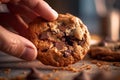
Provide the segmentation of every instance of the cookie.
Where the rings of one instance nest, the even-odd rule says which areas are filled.
[[[99,45],[95,46],[91,46],[90,50],[88,52],[90,55],[90,57],[102,60],[111,61],[120,61],[120,42],[101,42]]]
[[[34,43],[37,48],[38,52],[38,54],[37,59],[40,60],[43,64],[55,66],[59,67],[60,66],[66,66],[70,64],[72,64],[79,61],[83,59],[87,52],[89,48],[90,38],[89,33],[87,28],[82,22],[80,19],[72,15],[67,13],[68,14],[59,14],[59,16],[57,20],[53,21],[50,22],[40,18],[35,19],[34,21],[29,24],[29,27],[27,31],[27,38]]]

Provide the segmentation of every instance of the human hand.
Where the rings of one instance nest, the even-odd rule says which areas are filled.
[[[7,4],[9,11],[9,13],[0,13],[0,50],[16,57],[17,57],[27,60],[32,60],[36,59],[37,55],[37,50],[35,46],[28,40],[21,36],[19,36],[22,35],[24,35],[25,32],[28,27],[27,24],[28,23],[32,20],[38,16],[39,16],[49,21],[51,21],[57,19],[58,15],[57,12],[52,9],[45,1],[41,0],[0,0],[0,2]],[[21,35],[17,35],[19,34],[16,34],[11,32],[4,28],[4,27],[9,26],[11,27]]]

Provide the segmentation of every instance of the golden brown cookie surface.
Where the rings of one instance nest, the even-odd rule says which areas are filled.
[[[87,52],[89,48],[89,42],[90,40],[89,33],[86,26],[84,25],[80,19],[70,14],[59,14],[59,16],[57,20],[50,22],[49,22],[45,20],[40,19],[42,18],[38,18],[31,23],[28,29],[27,38],[33,42],[37,48],[38,52],[38,57],[37,57],[43,64],[55,66],[66,66],[70,64],[72,64],[83,59]]]

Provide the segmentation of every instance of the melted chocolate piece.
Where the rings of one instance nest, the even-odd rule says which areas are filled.
[[[58,33],[54,31],[50,31],[52,32],[52,35],[54,35]]]
[[[37,69],[33,68],[32,67],[31,71],[26,78],[26,80],[42,80],[41,75],[41,74]]]
[[[67,50],[63,52],[63,57],[67,58],[68,57],[70,56],[71,52],[70,50]]]
[[[66,29],[65,26],[58,26],[58,27],[61,31],[65,32]]]
[[[49,31],[47,32],[43,32],[43,33],[39,35],[39,39],[46,40],[55,41],[55,40],[51,33]]]
[[[89,76],[86,72],[83,71],[79,73],[73,80],[92,80],[90,78],[90,74]]]
[[[41,50],[41,52],[47,52],[48,50],[49,49],[45,49]]]
[[[39,37],[39,38],[45,40],[43,39],[48,39],[49,38],[49,34],[47,32],[43,32]]]
[[[65,41],[68,45],[73,46],[73,42],[71,37],[69,36],[65,36],[64,39],[65,37]]]
[[[63,39],[65,39],[65,41],[68,45],[73,46],[73,43],[74,41],[78,43],[76,44],[83,46],[85,43],[86,42],[85,39],[80,40],[76,38],[73,36],[67,36],[65,35]]]
[[[55,46],[58,50],[62,50],[63,49],[65,45],[64,46],[64,42],[57,42],[56,41]]]

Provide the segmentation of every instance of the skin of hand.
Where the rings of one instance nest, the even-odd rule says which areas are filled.
[[[0,0],[0,2],[6,4],[9,10],[9,13],[0,13],[0,50],[10,55],[26,60],[32,60],[36,59],[37,55],[37,50],[33,43],[28,40],[25,38],[21,36],[20,35],[23,35],[24,35],[25,31],[28,27],[27,23],[28,23],[37,17],[40,16],[40,17],[45,19],[49,21],[53,21],[53,20],[57,19],[58,15],[58,13],[49,6],[45,1],[41,0]],[[16,34],[10,31],[5,28],[6,26],[10,26],[11,27],[20,34],[19,36],[18,34]]]

